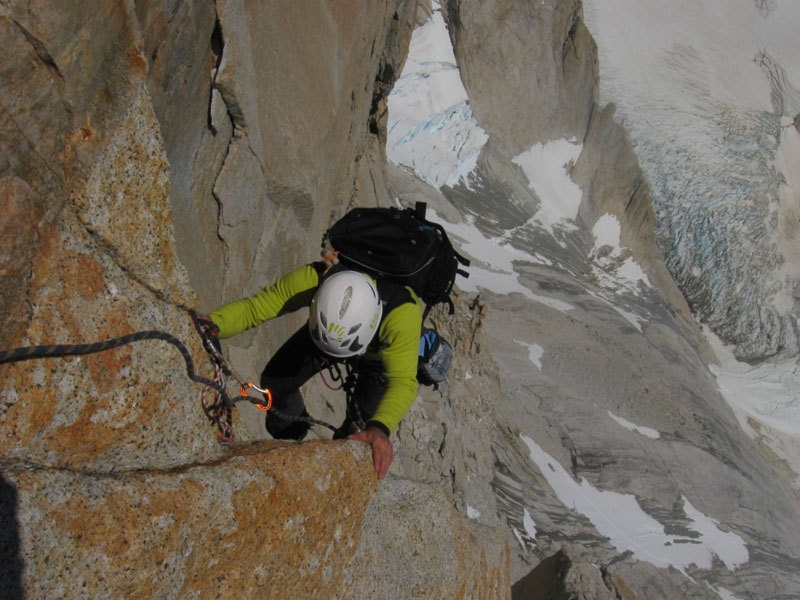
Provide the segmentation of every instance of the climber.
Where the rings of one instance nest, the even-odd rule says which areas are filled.
[[[389,438],[416,398],[418,382],[416,376],[424,305],[411,288],[389,280],[375,279],[362,273],[322,262],[316,262],[295,269],[254,295],[234,301],[215,310],[208,317],[218,329],[220,338],[228,338],[271,319],[310,306],[309,320],[294,333],[269,360],[261,375],[261,387],[271,390],[273,405],[284,418],[268,410],[265,425],[272,438],[302,440],[310,428],[309,422],[295,419],[308,416],[299,387],[329,365],[349,363],[357,377],[353,392],[353,398],[366,429],[359,429],[350,413],[334,434],[334,439],[360,440],[371,445],[375,470],[380,479],[385,476],[393,460],[393,446]]]

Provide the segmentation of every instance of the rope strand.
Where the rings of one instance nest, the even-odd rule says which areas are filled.
[[[9,350],[0,350],[0,364],[39,358],[51,358],[68,356],[92,354],[112,349],[135,342],[147,340],[159,340],[167,342],[175,347],[181,354],[185,363],[188,377],[193,381],[211,387],[221,395],[227,404],[231,402],[224,387],[216,382],[201,376],[195,372],[193,359],[185,345],[177,338],[171,334],[158,330],[150,330],[138,332],[96,343],[81,344],[43,345],[16,348]]]
[[[0,350],[0,364],[11,363],[32,359],[53,358],[97,353],[117,348],[131,343],[148,340],[159,340],[167,342],[176,348],[183,357],[189,379],[215,390],[216,397],[214,403],[206,403],[201,397],[201,403],[205,413],[211,421],[217,424],[222,434],[222,441],[233,441],[235,437],[232,428],[230,409],[239,401],[246,401],[256,404],[261,404],[252,398],[240,395],[232,399],[226,391],[225,372],[230,369],[218,353],[209,353],[216,370],[216,376],[214,380],[203,377],[196,373],[193,359],[186,346],[176,337],[169,333],[158,330],[147,330],[133,333],[99,342],[83,344],[60,344],[20,347],[7,350]],[[273,407],[269,409],[280,419],[305,422],[325,427],[335,432],[339,429],[324,421],[308,416],[295,416],[284,413]],[[188,311],[197,324],[194,311]],[[198,332],[203,338],[203,331],[198,327]]]

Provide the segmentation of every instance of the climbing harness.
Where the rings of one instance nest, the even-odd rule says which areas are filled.
[[[357,380],[357,374],[351,361],[347,360],[343,362],[345,369],[345,375],[343,375],[338,363],[332,363],[323,357],[320,363],[319,369],[320,375],[324,384],[327,388],[335,391],[344,390],[346,398],[346,416],[348,421],[354,424],[361,430],[367,429],[363,418],[359,407],[356,401],[354,392]],[[331,380],[334,384],[338,383],[338,386],[329,383],[322,371],[326,368]],[[340,431],[336,428],[335,432]]]
[[[325,421],[306,415],[291,415],[283,412],[274,407],[272,394],[269,389],[259,387],[252,382],[244,380],[227,362],[219,349],[216,326],[212,323],[203,319],[193,310],[187,309],[209,355],[216,372],[215,380],[223,390],[226,385],[226,376],[232,376],[240,386],[239,395],[231,401],[217,392],[214,402],[208,403],[201,399],[201,403],[206,414],[212,422],[216,423],[222,433],[222,441],[234,441],[231,425],[231,410],[233,403],[243,400],[248,400],[258,409],[273,414],[282,421],[303,422],[328,428],[335,433],[339,431],[337,427]],[[344,389],[347,400],[347,417],[361,429],[365,429],[365,425],[353,395],[356,377],[350,361],[345,361],[346,373],[344,378],[337,363],[333,363],[324,358],[318,364],[318,369],[326,386],[333,390]],[[324,369],[328,369],[332,382],[341,384],[337,388],[329,384],[322,373]],[[263,395],[264,401],[258,400],[250,395],[251,391]]]

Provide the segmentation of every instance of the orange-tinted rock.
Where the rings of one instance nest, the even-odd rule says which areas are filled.
[[[316,442],[299,445],[269,442],[232,448],[220,461],[167,471],[134,471],[107,476],[48,469],[5,473],[6,484],[15,490],[17,502],[15,517],[24,573],[16,573],[28,597],[225,598],[333,598],[343,591],[345,566],[356,549],[365,512],[376,485],[367,445],[351,442]]]

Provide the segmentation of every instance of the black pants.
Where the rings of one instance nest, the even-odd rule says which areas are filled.
[[[266,429],[274,439],[303,439],[311,426],[308,422],[291,419],[298,416],[307,416],[303,397],[299,388],[313,376],[332,364],[340,365],[345,361],[324,354],[313,342],[307,326],[303,324],[281,347],[268,362],[261,375],[261,387],[271,390],[274,408],[287,416],[283,418],[271,412],[267,412]],[[366,421],[374,414],[386,388],[386,382],[380,365],[357,357],[348,359],[357,376],[353,398],[362,419]],[[355,418],[348,408],[348,415],[334,437],[344,437]]]

